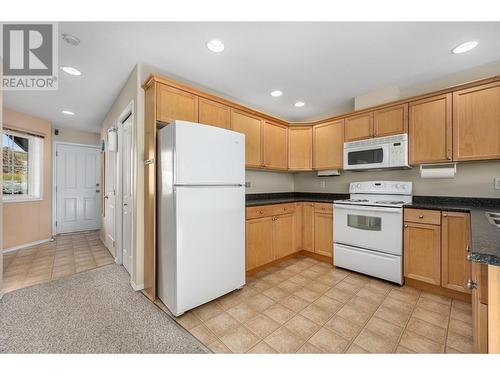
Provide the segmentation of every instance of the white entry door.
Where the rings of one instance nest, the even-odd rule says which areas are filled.
[[[99,159],[100,153],[99,149],[92,147],[73,145],[57,144],[56,153],[56,233],[64,233],[100,229],[100,224],[99,209],[100,205],[99,168]]]
[[[132,116],[129,116],[126,121],[120,124],[119,135],[120,154],[119,154],[121,169],[122,219],[122,240],[121,242],[123,258],[123,265],[128,272],[131,273],[132,253],[132,214],[133,210],[132,183]]]

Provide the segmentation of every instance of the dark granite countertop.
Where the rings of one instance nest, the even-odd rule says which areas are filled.
[[[493,225],[488,221],[487,212],[493,212],[500,213],[500,199],[488,198],[445,197],[414,196],[412,204],[405,205],[405,207],[410,208],[426,209],[461,212],[469,212],[471,216],[471,226],[472,248],[470,257],[472,261],[500,266],[500,228]]]
[[[349,197],[349,194],[335,193],[312,193],[290,192],[285,193],[272,193],[250,194],[246,195],[246,207],[255,206],[277,204],[297,202],[302,202],[306,201],[310,202],[333,203],[334,200],[345,199]]]

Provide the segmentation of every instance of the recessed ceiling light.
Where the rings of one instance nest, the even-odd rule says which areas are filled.
[[[71,115],[71,116],[75,114],[73,111],[67,110],[62,110],[61,112],[66,115]]]
[[[77,69],[73,67],[69,66],[61,66],[61,70],[62,70],[66,73],[75,76],[79,76],[83,73]]]
[[[216,39],[212,39],[214,40],[211,40],[207,43],[207,47],[210,51],[218,53],[218,52],[222,52],[224,49],[225,48],[223,43],[220,40]]]
[[[301,107],[305,106],[305,103],[301,101],[299,101],[295,103],[294,106],[297,107]]]
[[[73,46],[76,46],[80,44],[80,39],[75,36],[68,34],[62,34],[62,39],[67,43]]]
[[[457,54],[459,54],[467,52],[471,50],[477,46],[479,42],[475,41],[467,41],[469,42],[465,42],[455,47],[452,51],[452,53]]]
[[[275,97],[279,97],[283,95],[283,92],[279,90],[275,90],[271,92],[271,96]]]

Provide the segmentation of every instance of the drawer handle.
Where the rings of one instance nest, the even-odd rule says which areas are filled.
[[[284,207],[284,211],[287,211],[289,209],[285,208]]]
[[[260,209],[259,214],[263,214],[263,211],[261,210]]]
[[[424,218],[424,215],[419,215],[420,220],[421,219]]]

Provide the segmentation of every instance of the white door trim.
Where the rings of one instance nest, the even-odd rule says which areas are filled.
[[[131,251],[131,270],[130,277],[131,281],[136,279],[137,270],[136,269],[136,235],[135,231],[136,227],[136,218],[135,203],[136,193],[135,189],[136,163],[136,132],[134,106],[134,102],[132,99],[121,113],[116,122],[116,127],[118,130],[118,146],[116,170],[116,197],[115,212],[116,262],[123,265],[123,236],[122,225],[123,227],[122,212],[123,201],[122,192],[122,154],[121,149],[122,129],[121,124],[130,116],[132,121],[132,140],[131,177],[132,181],[131,188],[131,192],[133,197],[130,208],[132,216]]]
[[[57,182],[57,165],[56,154],[58,145],[67,145],[85,147],[91,148],[100,149],[100,145],[95,145],[75,143],[69,142],[57,141],[53,141],[52,154],[52,236],[55,236],[57,233],[56,225],[57,213],[57,194],[56,190]],[[100,185],[99,187],[102,195],[102,188]],[[104,171],[100,171],[101,174]]]

